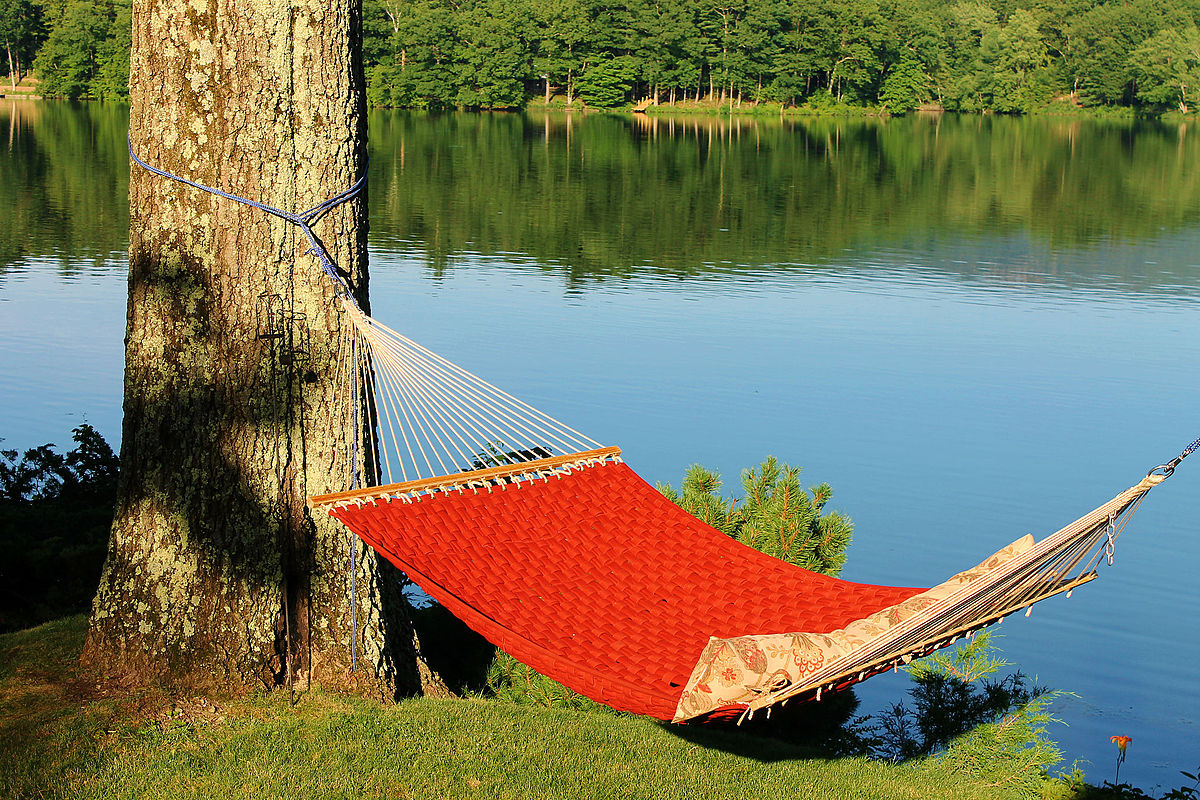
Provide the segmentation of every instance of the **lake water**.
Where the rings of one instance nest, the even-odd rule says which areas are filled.
[[[603,443],[620,445],[631,465],[650,481],[677,483],[692,462],[718,469],[735,489],[739,472],[770,454],[804,467],[808,482],[831,482],[836,506],[857,523],[844,578],[909,585],[934,584],[1027,532],[1043,536],[1118,493],[1200,434],[1200,131],[1183,126],[973,117],[925,117],[870,121],[378,113],[371,117],[371,303],[379,319]],[[6,448],[69,440],[69,429],[85,418],[115,443],[119,434],[127,211],[124,107],[45,104],[0,107],[0,363],[0,432]],[[1053,735],[1096,783],[1113,778],[1113,734],[1133,737],[1121,777],[1149,789],[1175,787],[1200,761],[1200,587],[1200,463],[1189,462],[1147,498],[1098,582],[996,629],[1005,657],[1050,686],[1076,693],[1056,702]],[[866,711],[902,698],[904,677],[881,676],[858,689]]]

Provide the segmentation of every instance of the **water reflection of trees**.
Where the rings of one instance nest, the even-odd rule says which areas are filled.
[[[1110,261],[1104,251],[1157,241],[1166,233],[1185,233],[1195,227],[1200,206],[1200,175],[1188,167],[1200,154],[1200,139],[1186,129],[1152,124],[1110,124],[1080,120],[937,115],[865,120],[635,115],[508,114],[427,116],[381,111],[372,118],[374,165],[373,234],[422,243],[434,270],[444,269],[459,252],[524,253],[572,283],[640,274],[680,277],[756,271],[770,265],[825,268],[846,260],[846,250],[886,249],[943,234],[1029,243],[1048,252],[1076,249],[1083,254],[1064,265],[1051,258],[1037,273],[1075,282],[1120,284],[1125,289],[1154,284],[1137,259]],[[927,265],[931,270],[966,273],[981,280],[1028,281],[1028,265],[1006,266],[1003,243],[991,263]],[[1161,278],[1168,283],[1200,283],[1194,269]]]
[[[64,103],[18,100],[0,104],[0,206],[4,211],[4,224],[0,225],[0,276],[20,267],[27,258],[52,259],[65,277],[99,264],[125,249],[128,236],[128,173],[125,138],[128,121],[127,107],[108,104],[75,105]]]
[[[414,248],[425,255],[434,271],[447,269],[462,253],[527,254],[517,261],[561,275],[570,286],[642,275],[661,278],[747,276],[769,269],[836,269],[857,254],[902,247],[909,252],[936,238],[945,257],[921,266],[927,276],[950,274],[992,284],[1053,280],[1075,285],[1137,289],[1200,285],[1190,248],[1200,213],[1200,137],[1186,125],[1103,123],[1077,120],[940,115],[861,120],[779,117],[541,114],[422,114],[376,111],[372,116],[372,238],[377,246]],[[127,109],[118,105],[18,102],[0,104],[0,204],[7,224],[0,225],[0,276],[31,258],[52,258],[64,274],[101,264],[127,242]],[[1029,248],[1049,254],[1030,270]],[[1149,273],[1144,261],[1159,261]]]

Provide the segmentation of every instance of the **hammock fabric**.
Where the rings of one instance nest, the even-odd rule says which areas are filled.
[[[731,637],[753,632],[833,630],[920,593],[922,589],[856,584],[800,569],[741,544],[682,511],[622,463],[605,462],[544,479],[421,496],[410,502],[394,498],[376,503],[342,505],[331,512],[459,618],[516,659],[590,697],[616,708],[665,719],[673,717],[683,688],[710,636]],[[795,598],[793,603],[763,602],[763,598]]]
[[[618,709],[675,721],[743,713],[798,695],[843,686],[926,653],[1022,607],[1091,579],[1090,560],[1081,576],[1068,576],[1055,546],[1042,546],[1058,537],[1072,542],[1069,566],[1078,572],[1082,556],[1094,550],[1094,537],[1162,477],[1144,481],[1036,547],[1028,536],[972,570],[932,590],[853,583],[798,568],[745,546],[687,514],[620,462],[616,447],[574,456],[312,498],[313,507],[324,507],[468,625],[520,661],[591,698]],[[1035,569],[1019,569],[1022,559]]]

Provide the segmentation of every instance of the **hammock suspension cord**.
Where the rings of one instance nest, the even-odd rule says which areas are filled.
[[[387,483],[424,479],[505,464],[538,460],[549,456],[598,449],[599,443],[347,305],[360,361],[343,374],[373,373],[374,381],[363,381],[363,387],[373,394],[380,432],[392,443],[379,442]]]
[[[1197,438],[1184,449],[1179,456],[1170,461],[1155,467],[1151,470],[1149,474],[1161,473],[1164,478],[1173,474],[1175,468],[1188,456],[1200,448],[1200,438]]]

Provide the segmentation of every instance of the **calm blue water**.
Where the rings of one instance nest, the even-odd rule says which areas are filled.
[[[688,464],[703,463],[733,478],[768,453],[804,466],[810,480],[834,485],[834,506],[851,514],[857,527],[844,577],[867,582],[933,584],[1025,533],[1049,534],[1140,479],[1146,469],[1179,453],[1199,423],[1195,392],[1186,385],[1200,363],[1200,304],[1194,292],[1159,298],[1088,291],[951,281],[924,274],[924,266],[961,253],[963,242],[953,239],[910,251],[855,253],[833,274],[758,274],[740,281],[631,281],[572,295],[555,276],[532,274],[519,259],[463,254],[452,277],[430,281],[420,250],[375,252],[376,298],[376,316],[393,306],[400,324],[420,340],[564,420],[585,420],[589,436],[621,445],[629,462],[648,480],[678,482]],[[994,630],[1005,657],[1047,685],[1077,694],[1056,703],[1053,736],[1095,783],[1112,777],[1112,734],[1134,737],[1121,780],[1173,788],[1200,757],[1200,691],[1194,667],[1200,657],[1200,600],[1195,571],[1200,493],[1193,463],[1149,496],[1117,548],[1117,566],[1086,590],[1038,605],[1031,618],[1007,622]],[[883,707],[904,692],[905,679],[882,676],[857,689],[865,709]],[[1026,242],[980,241],[977,246],[1038,256]],[[493,319],[495,334],[481,342],[469,320]],[[496,319],[498,287],[503,287],[503,314]]]
[[[630,464],[649,480],[677,483],[692,462],[718,469],[734,489],[739,471],[770,454],[803,467],[808,480],[833,484],[833,506],[852,516],[857,526],[844,578],[919,586],[938,582],[1027,532],[1043,536],[1106,500],[1200,435],[1200,212],[1192,199],[1173,224],[1131,235],[1096,229],[1067,241],[1041,233],[1035,218],[990,224],[907,226],[904,231],[853,235],[806,258],[800,249],[774,263],[738,262],[736,252],[689,270],[658,270],[638,255],[624,272],[579,280],[570,258],[510,246],[472,247],[472,238],[432,248],[428,207],[416,223],[388,206],[376,182],[371,260],[374,314],[386,323],[603,443],[621,445]],[[1056,702],[1052,735],[1095,783],[1112,778],[1113,734],[1133,737],[1121,778],[1150,789],[1175,787],[1200,761],[1200,597],[1195,568],[1200,549],[1200,463],[1189,462],[1149,496],[1118,546],[1115,567],[1070,599],[1056,598],[996,630],[1006,658],[1047,685],[1075,693]],[[12,257],[0,274],[0,430],[6,448],[67,441],[70,428],[86,417],[114,443],[119,436],[124,295],[123,255]],[[901,699],[904,677],[882,676],[858,689],[865,711]]]

